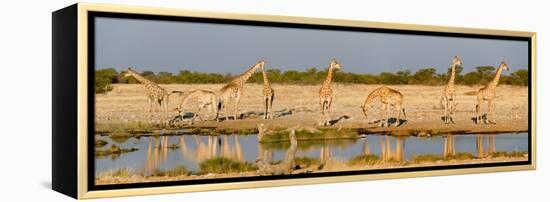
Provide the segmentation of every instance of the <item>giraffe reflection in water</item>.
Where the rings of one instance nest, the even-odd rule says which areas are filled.
[[[199,167],[200,163],[215,157],[222,157],[241,162],[256,162],[259,156],[266,162],[280,162],[288,152],[287,143],[258,143],[257,137],[251,136],[227,135],[213,136],[185,135],[183,136],[151,136],[122,143],[118,143],[122,148],[139,147],[138,151],[118,155],[114,160],[100,156],[96,157],[100,169],[109,168],[105,164],[132,168],[142,172],[145,176],[150,176],[156,172],[171,169],[177,166],[183,166],[195,172]],[[497,145],[500,152],[526,151],[527,146],[522,143],[527,139],[527,134],[488,135],[484,134],[474,135],[466,134],[464,135],[449,135],[429,137],[370,135],[365,137],[360,141],[328,141],[302,145],[298,152],[301,157],[318,158],[321,164],[328,165],[338,165],[344,160],[350,159],[361,154],[366,155],[375,155],[383,162],[395,163],[399,162],[404,163],[420,155],[437,155],[447,160],[459,160],[466,153],[472,154],[474,158],[488,158],[497,152]],[[258,155],[247,155],[246,151],[253,152]],[[419,144],[427,146],[418,149]],[[410,143],[407,148],[405,143]]]
[[[484,158],[488,156],[490,154],[496,152],[495,139],[495,135],[477,135],[476,138],[476,157],[480,158]]]
[[[162,137],[149,138],[147,153],[146,161],[145,163],[144,174],[148,176],[149,175],[150,175],[157,170],[159,170],[160,165],[167,159],[168,155],[168,137],[166,136],[160,136]]]
[[[392,148],[390,140],[390,136],[385,136],[384,138],[380,138],[380,145],[381,153],[380,151],[381,156],[381,160],[386,161],[400,161],[398,162],[404,161],[404,150],[405,142],[404,137],[398,137],[394,138],[396,139],[395,147],[393,150]]]
[[[443,157],[446,157],[455,155],[455,136],[453,135],[447,135],[444,140],[444,146],[443,153]]]
[[[200,136],[193,136],[191,137],[181,136],[178,138],[179,144],[179,151],[182,157],[189,160],[195,164],[199,164],[201,162],[214,157],[223,157],[242,162],[245,161],[241,145],[238,136],[234,136],[234,144],[230,145],[229,136],[220,137],[216,136],[208,136],[206,141],[201,140]],[[159,170],[161,166],[168,158],[169,149],[170,149],[168,138],[167,136],[162,136],[160,137],[150,138],[149,141],[146,155],[146,159],[144,169],[144,174],[148,176]],[[186,142],[186,138],[193,138],[196,148],[190,148]]]

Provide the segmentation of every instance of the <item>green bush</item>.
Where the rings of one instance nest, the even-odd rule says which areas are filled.
[[[112,68],[107,69],[96,70],[95,73],[95,93],[98,94],[105,94],[113,89],[111,85],[112,83],[116,83],[117,81],[117,76],[118,74],[116,70]]]
[[[508,76],[505,83],[511,85],[523,86],[527,86],[529,81],[528,79],[529,77],[529,73],[528,71],[524,69],[520,69],[510,74],[510,76]]]

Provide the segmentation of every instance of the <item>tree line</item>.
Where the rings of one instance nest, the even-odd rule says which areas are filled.
[[[438,85],[443,85],[447,83],[451,68],[445,73],[437,73],[437,69],[429,67],[421,69],[413,73],[409,70],[403,70],[395,73],[389,72],[384,72],[377,74],[364,74],[341,71],[334,72],[333,79],[334,82],[351,84],[395,84]],[[195,84],[218,83],[226,83],[230,81],[237,75],[231,74],[208,73],[183,70],[178,73],[144,71],[140,74],[146,78],[160,84]],[[294,70],[282,71],[278,69],[270,69],[266,70],[271,83],[289,84],[312,85],[319,84],[326,78],[327,70],[318,70],[315,68],[310,68],[303,71],[298,71]],[[136,79],[129,77],[124,77],[124,71],[119,72],[112,68],[95,70],[95,93],[105,93],[113,89],[110,84],[117,83],[137,83]],[[482,66],[476,67],[474,71],[463,74],[463,67],[458,66],[456,69],[455,83],[465,85],[483,85],[489,82],[494,76],[496,69],[494,66]],[[507,75],[502,75],[499,83],[518,86],[528,86],[529,72],[525,69],[519,69]],[[248,82],[255,83],[263,83],[263,78],[261,72],[257,72],[251,76]]]

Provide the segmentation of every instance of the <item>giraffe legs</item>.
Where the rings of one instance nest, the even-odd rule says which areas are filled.
[[[390,127],[389,120],[391,112],[390,104],[386,104],[386,119],[385,121],[386,127]]]
[[[269,117],[269,112],[270,114],[269,107],[270,100],[268,96],[265,96],[264,99],[265,108],[264,113],[264,119],[268,119]]]
[[[274,95],[272,95],[269,101],[269,117],[267,118],[272,119],[273,119],[273,105],[272,107],[274,99]]]
[[[320,120],[318,125],[321,126],[326,126],[328,125],[327,116],[328,111],[327,111],[329,103],[328,100],[322,100],[320,101],[321,113]]]
[[[400,125],[400,121],[401,111],[402,107],[401,109],[401,105],[397,105],[396,107],[397,113],[396,123],[394,124],[395,126],[396,127]]]
[[[191,125],[195,124],[194,123],[195,118],[199,117],[199,114],[200,110],[205,106],[203,105],[199,105],[197,109],[196,113],[194,113],[193,118],[191,120]],[[202,122],[202,118],[201,116],[201,120]]]
[[[238,119],[237,118],[238,111],[238,107],[240,102],[241,94],[240,92],[238,93],[237,94],[235,98],[235,107],[234,116],[234,120]]]
[[[480,123],[482,119],[482,117],[480,115],[481,112],[479,111],[481,111],[482,99],[478,96],[476,108],[476,124],[480,124]]]
[[[319,106],[321,107],[321,116],[319,118],[319,124],[317,125],[321,126],[324,125],[325,113],[325,101],[321,99],[319,102]]]
[[[325,117],[326,115],[325,120],[325,126],[329,126],[330,125],[330,121],[331,117],[330,119],[331,110],[332,98],[331,96],[328,100],[326,105],[324,106],[326,107],[325,112],[326,110]]]
[[[389,127],[389,120],[390,112],[390,108],[389,104],[383,104],[382,107],[383,105],[382,109],[386,111],[385,115],[385,119],[382,123],[381,121],[381,127],[385,127],[383,126]]]
[[[488,122],[488,123],[492,124],[496,124],[495,118],[496,120],[495,113],[495,109],[494,111],[495,105],[495,100],[493,99],[494,100],[489,100],[488,103],[488,115],[490,112],[491,116],[491,119],[487,118]]]
[[[450,123],[455,124],[453,115],[454,113],[454,105],[455,99],[453,95],[449,96],[451,97],[444,96],[445,102],[444,106],[445,110],[444,117],[444,122],[445,124],[449,124]]]
[[[149,118],[151,122],[154,120],[153,113],[153,104],[154,104],[152,100],[149,100],[149,108],[148,110],[149,114]]]
[[[454,119],[455,103],[455,96],[453,96],[455,95],[451,96],[451,99],[449,104],[450,106],[449,119],[450,123],[455,124]]]
[[[444,123],[447,124],[448,124],[449,112],[448,114],[449,110],[449,100],[445,95],[444,97],[445,101],[444,106]]]

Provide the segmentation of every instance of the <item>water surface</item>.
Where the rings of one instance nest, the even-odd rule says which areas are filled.
[[[182,165],[192,171],[198,171],[200,162],[213,157],[222,156],[236,160],[254,163],[258,155],[266,151],[273,153],[273,161],[282,160],[289,146],[289,143],[278,143],[258,144],[256,135],[230,135],[212,136],[184,135],[182,136],[163,136],[120,139],[112,139],[106,136],[96,136],[96,138],[105,140],[110,143],[104,147],[108,148],[112,143],[122,148],[138,148],[138,151],[123,154],[116,156],[109,156],[95,157],[96,175],[102,172],[122,168],[129,168],[133,171],[141,172],[147,175],[156,170],[166,170]],[[528,151],[528,133],[510,133],[495,135],[459,135],[424,137],[398,137],[379,135],[368,135],[364,138],[353,140],[307,141],[298,141],[297,157],[305,156],[323,160],[332,159],[345,161],[362,154],[374,154],[383,159],[392,159],[400,161],[410,160],[413,156],[424,154],[446,155],[462,152],[472,153],[475,157],[485,157],[489,152],[502,151]]]

